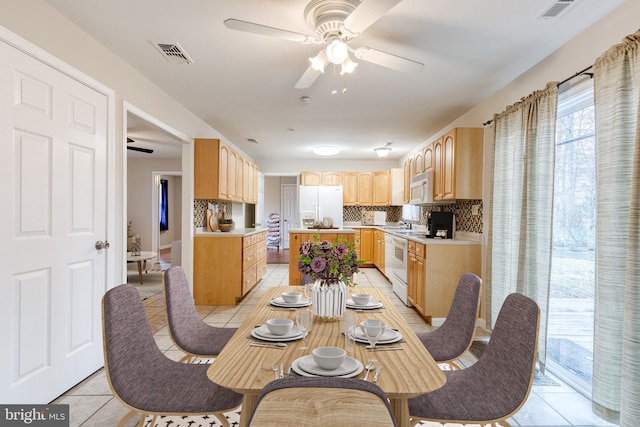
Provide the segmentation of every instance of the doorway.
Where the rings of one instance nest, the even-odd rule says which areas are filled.
[[[190,242],[192,238],[189,220],[192,216],[193,203],[190,199],[193,181],[182,177],[192,175],[192,159],[193,155],[192,140],[145,113],[129,105],[125,105],[125,124],[127,131],[127,139],[124,186],[127,193],[123,216],[128,225],[127,240],[133,235],[139,236],[142,250],[156,253],[157,257],[150,261],[147,270],[163,270],[169,267],[169,258],[172,264],[182,264],[188,279],[192,276],[190,244],[182,244],[183,240]],[[167,230],[160,230],[160,203],[162,199],[160,192],[160,183],[163,179],[168,182],[168,203],[166,207],[169,212]],[[125,265],[125,274],[128,269]]]

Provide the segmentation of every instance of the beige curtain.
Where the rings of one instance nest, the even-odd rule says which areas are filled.
[[[555,159],[555,134],[558,94],[557,83],[549,83],[544,90],[537,91],[495,116],[495,141],[493,161],[493,187],[490,195],[492,208],[491,228],[489,233],[490,281],[487,287],[491,293],[491,326],[495,323],[498,312],[508,294],[515,292],[525,294],[537,302],[541,310],[540,336],[538,357],[542,370],[546,361],[546,337],[551,258],[554,169]]]
[[[640,421],[640,133],[639,122],[640,74],[640,30],[603,54],[594,64],[594,83],[596,122],[597,210],[596,245],[596,292],[593,383],[592,388],[594,411],[607,420],[620,423],[622,427],[636,427]]]

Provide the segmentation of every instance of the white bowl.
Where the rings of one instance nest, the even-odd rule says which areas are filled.
[[[288,303],[297,303],[300,301],[301,297],[301,293],[292,291],[290,292],[286,292],[282,293],[282,297],[285,302]]]
[[[312,352],[312,356],[316,364],[321,368],[327,370],[333,370],[337,368],[343,364],[346,356],[346,352],[344,349],[336,347],[317,347]]]
[[[386,323],[378,319],[366,319],[360,323],[360,328],[365,337],[367,336],[365,326],[367,323],[373,328],[381,328],[382,330],[381,334],[380,335],[384,334],[385,331],[387,327]]]
[[[274,318],[272,319],[268,319],[266,323],[267,327],[272,334],[281,336],[286,334],[290,332],[293,326],[293,320],[289,319],[281,318]]]
[[[361,305],[363,306],[369,304],[372,298],[370,294],[352,294],[352,298],[353,302],[357,305]]]

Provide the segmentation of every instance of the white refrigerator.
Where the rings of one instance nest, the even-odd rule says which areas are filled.
[[[343,228],[343,186],[299,186],[299,215],[301,228],[307,228],[311,219],[322,222],[324,218],[330,218],[333,222],[333,227]]]

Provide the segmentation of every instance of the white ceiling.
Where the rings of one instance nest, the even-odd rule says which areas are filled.
[[[310,150],[317,145],[338,145],[342,150],[341,159],[375,159],[374,148],[392,140],[391,159],[400,157],[435,134],[469,109],[534,65],[590,25],[626,0],[576,0],[559,18],[543,20],[535,18],[551,4],[550,0],[403,0],[351,42],[352,47],[366,46],[424,63],[424,70],[414,74],[403,73],[360,60],[355,72],[344,80],[330,68],[307,90],[293,87],[321,47],[227,29],[223,24],[224,19],[233,18],[306,34],[313,34],[302,16],[308,0],[46,0],[53,6],[196,114],[253,158],[306,159],[317,158]],[[166,60],[150,42],[178,43],[193,60],[194,64],[179,64]],[[154,140],[139,133],[136,137],[131,128],[129,137]],[[312,98],[308,105],[300,101],[303,95]],[[340,90],[337,95],[330,95],[332,88]],[[248,142],[249,137],[256,139],[258,144]],[[340,93],[344,85],[348,90],[346,94]]]

